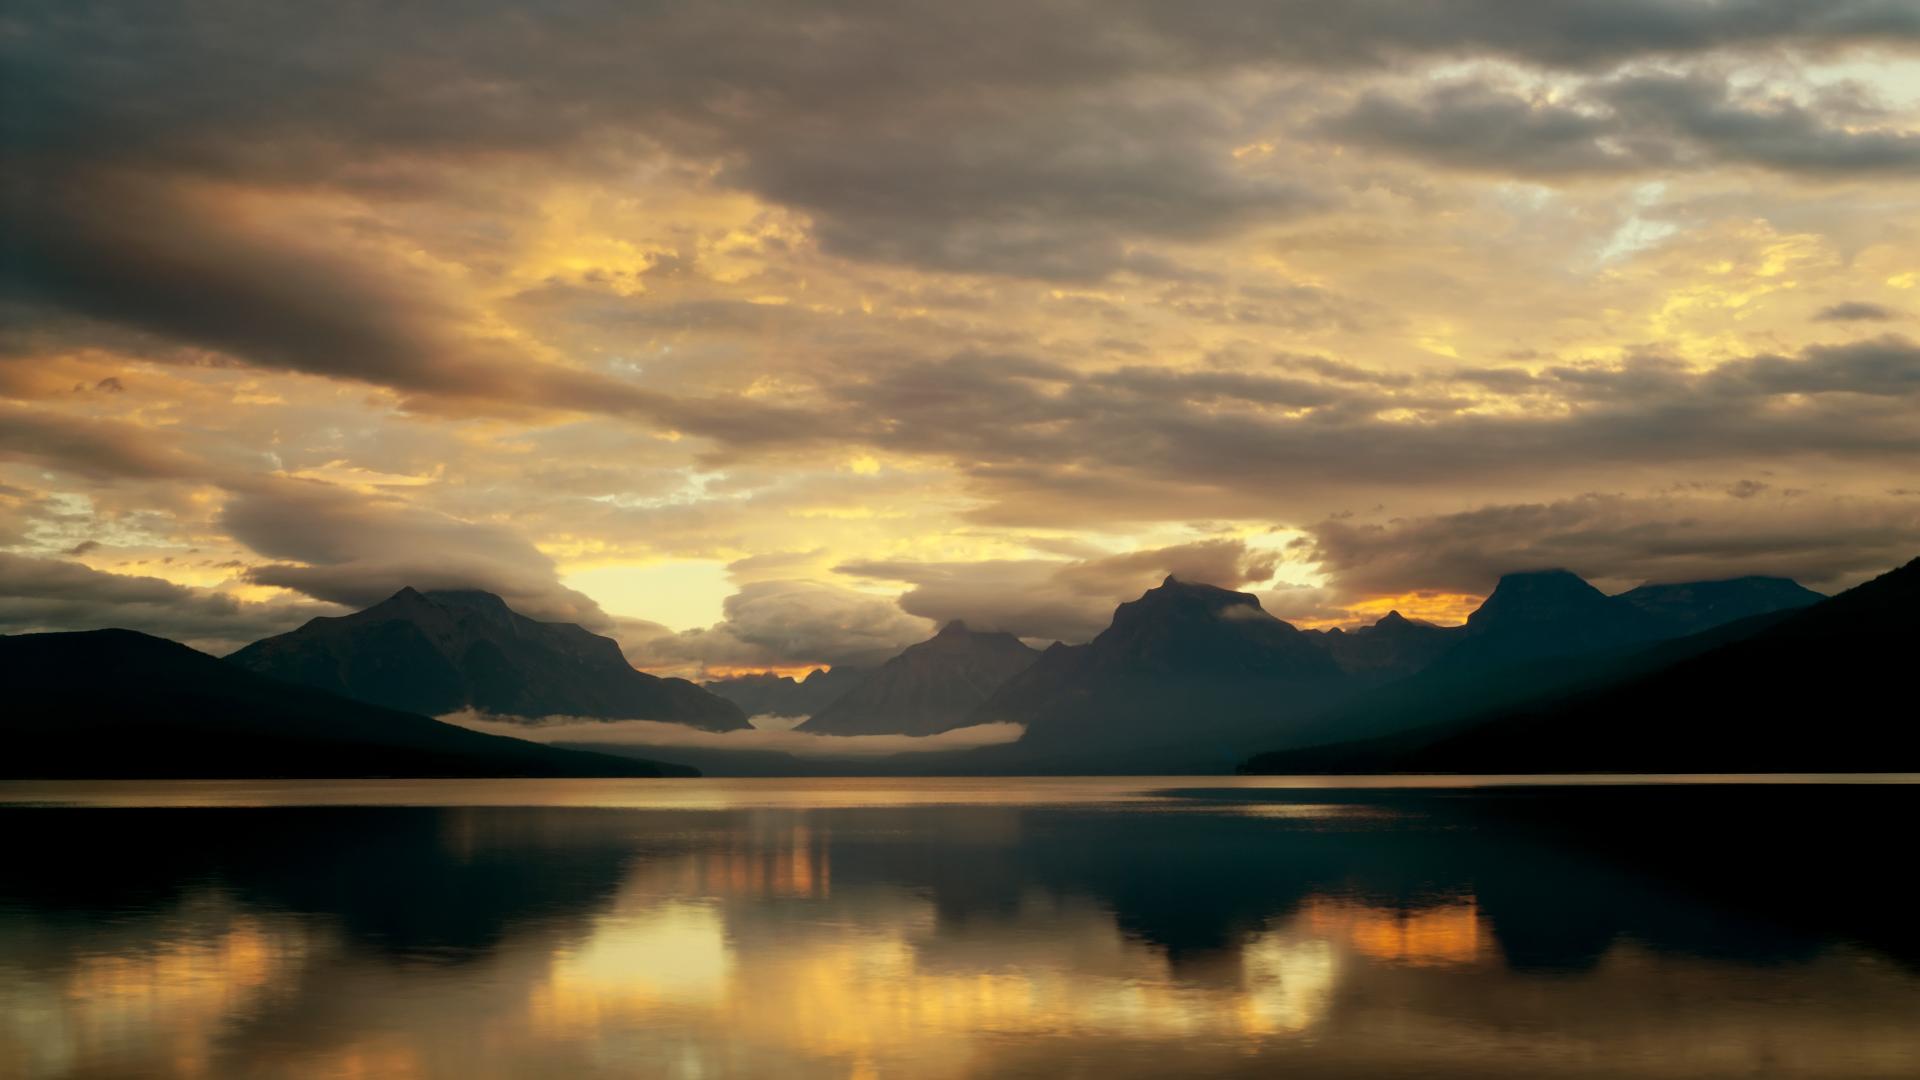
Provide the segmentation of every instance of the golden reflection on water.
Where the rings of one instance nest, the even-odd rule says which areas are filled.
[[[741,810],[717,827],[664,833],[683,849],[632,858],[585,910],[518,921],[495,943],[457,964],[380,954],[355,946],[328,917],[256,908],[210,885],[186,889],[174,903],[107,926],[59,930],[0,912],[0,1076],[28,1079],[117,1075],[347,1077],[562,1075],[956,1077],[1096,1071],[1117,1076],[1245,1070],[1258,1075],[1307,1062],[1356,1075],[1420,1068],[1437,1074],[1539,1076],[1559,1070],[1624,1075],[1912,1076],[1920,1042],[1912,1017],[1920,998],[1913,974],[1871,954],[1842,948],[1765,969],[1655,951],[1624,937],[1608,945],[1591,971],[1529,973],[1508,968],[1480,897],[1464,892],[1387,905],[1335,888],[1318,889],[1216,948],[1176,952],[1129,932],[1103,897],[1037,889],[1010,906],[956,917],[924,887],[873,874],[836,874],[833,830],[807,811]],[[514,850],[585,843],[562,819],[448,811],[437,835],[446,856],[464,865]],[[994,851],[1021,838],[1019,812],[991,806],[968,812],[966,836]]]
[[[855,1076],[912,1064],[911,1076],[966,1076],[975,1040],[1014,1037],[1243,1040],[1308,1031],[1324,1015],[1338,979],[1339,953],[1331,943],[1284,932],[1260,936],[1248,945],[1234,980],[1214,986],[1174,979],[1164,956],[1111,930],[1072,927],[1068,941],[1049,935],[981,942],[968,962],[930,961],[920,944],[938,929],[925,901],[901,895],[869,898],[859,924],[802,923],[744,949],[730,942],[720,906],[669,901],[643,916],[601,918],[587,942],[555,952],[549,971],[528,997],[534,1032],[545,1039],[593,1040],[623,1029],[643,1029],[669,1015],[675,1025],[704,1029],[715,1041],[748,1040],[783,1055],[844,1063]],[[1099,912],[1078,911],[1075,918],[1099,918]]]
[[[223,896],[209,894],[189,903],[172,921],[175,931],[156,940],[136,942],[122,952],[79,952],[56,985],[15,984],[2,998],[6,1020],[0,1026],[0,1056],[32,1077],[89,1072],[98,1059],[130,1050],[163,1066],[168,1075],[187,1077],[213,1076],[209,1052],[223,1025],[302,969],[314,945],[311,933],[294,921],[262,918],[232,909]],[[0,986],[11,983],[0,966]]]
[[[1477,904],[1470,900],[1411,911],[1385,910],[1330,897],[1315,897],[1307,902],[1296,921],[1304,930],[1318,938],[1341,941],[1349,950],[1374,960],[1425,965],[1470,964],[1489,959]]]

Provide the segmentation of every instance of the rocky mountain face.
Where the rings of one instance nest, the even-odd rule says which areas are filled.
[[[690,769],[629,758],[573,751],[467,730],[440,721],[265,677],[174,642],[124,629],[0,637],[0,668],[8,673],[8,700],[0,715],[0,735],[8,749],[0,758],[0,776],[110,778],[655,776],[692,774]]]
[[[467,708],[505,716],[533,717],[561,715],[608,719],[647,719],[721,731],[747,727],[746,716],[738,707],[685,680],[652,676],[633,669],[615,641],[574,624],[541,622],[514,612],[497,595],[475,590],[422,593],[407,587],[380,604],[348,616],[316,619],[293,631],[251,644],[228,657],[229,662],[256,673],[405,711],[437,716]]]
[[[1007,633],[973,631],[954,620],[927,641],[908,647],[799,726],[798,730],[819,734],[846,735],[885,734],[927,735],[972,723],[972,714],[992,693],[1034,664],[1041,654]]]

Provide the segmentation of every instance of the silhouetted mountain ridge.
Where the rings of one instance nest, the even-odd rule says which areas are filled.
[[[1657,618],[1671,630],[1681,633],[1692,633],[1761,614],[1807,606],[1823,600],[1825,596],[1784,577],[1748,576],[1729,579],[1671,584],[1646,584],[1621,594],[1617,598]]]
[[[1251,734],[1284,726],[1289,717],[1343,688],[1341,668],[1314,637],[1268,614],[1253,595],[1170,578],[1138,599],[1119,605],[1110,626],[1083,646],[1056,645],[990,697],[973,716],[974,722],[1017,721],[1028,728],[1019,745],[982,752],[981,760],[1005,760],[1014,769],[1059,768],[1117,771],[1218,767],[1217,761]]]
[[[1920,769],[1920,725],[1913,717],[1909,671],[1920,650],[1920,559],[1805,609],[1764,614],[1653,648],[1615,680],[1570,689],[1555,688],[1447,723],[1372,739],[1263,754],[1247,763],[1248,771],[1649,772],[1898,771]]]
[[[439,716],[466,708],[498,715],[532,717],[563,715],[610,719],[643,719],[686,724],[712,730],[744,729],[748,723],[738,707],[682,679],[656,677],[633,669],[615,641],[574,624],[541,622],[512,611],[498,595],[478,590],[421,592],[405,587],[384,602],[348,616],[315,618],[294,631],[252,643],[227,659],[251,671],[397,709]]]
[[[1348,631],[1337,629],[1321,632],[1320,641],[1344,671],[1357,677],[1371,679],[1387,679],[1406,676],[1424,669],[1451,648],[1461,637],[1461,628],[1439,626],[1426,622],[1408,619],[1394,609],[1370,626]]]
[[[786,717],[810,717],[831,703],[869,675],[873,669],[837,664],[829,668],[816,668],[799,680],[769,672],[753,673],[706,681],[701,684],[703,689],[735,704],[749,716],[772,715]]]

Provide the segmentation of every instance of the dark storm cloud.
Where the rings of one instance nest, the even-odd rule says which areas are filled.
[[[1154,549],[1075,560],[1037,559],[964,562],[862,561],[836,566],[837,573],[912,586],[899,599],[900,608],[940,624],[958,618],[977,630],[1002,630],[1028,639],[1086,641],[1107,625],[1118,602],[1131,600],[1169,575],[1188,581],[1238,588],[1271,580],[1278,562],[1275,554],[1251,550],[1240,540],[1211,540]]]
[[[1503,174],[1542,177],[1596,175],[1734,164],[1830,178],[1909,174],[1920,170],[1920,135],[1898,130],[1860,129],[1858,116],[1826,116],[1819,108],[1780,98],[1757,100],[1737,96],[1724,80],[1705,76],[1635,75],[1591,83],[1564,97],[1551,99],[1484,82],[1455,82],[1414,99],[1369,92],[1346,111],[1321,123],[1322,132],[1348,142],[1383,148],[1433,164]]]
[[[1787,575],[1818,588],[1835,589],[1906,562],[1920,547],[1920,499],[1850,499],[1735,492],[1730,498],[1589,496],[1550,503],[1498,505],[1465,512],[1395,520],[1381,525],[1331,519],[1312,527],[1310,553],[1337,588],[1353,595],[1426,589],[1474,594],[1487,591],[1501,574],[1517,570],[1563,568],[1620,585],[1722,578],[1747,574]]]
[[[1813,317],[1815,321],[1830,322],[1850,322],[1857,321],[1880,322],[1892,321],[1901,318],[1901,312],[1883,305],[1862,301],[1850,301],[1832,305],[1821,309]]]
[[[285,631],[315,615],[335,613],[333,608],[304,603],[244,604],[220,592],[186,587],[157,578],[101,572],[76,562],[0,552],[0,633],[60,631],[114,627],[135,629],[216,649],[237,647],[260,637]]]

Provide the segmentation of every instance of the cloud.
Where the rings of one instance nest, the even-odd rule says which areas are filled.
[[[1903,176],[1920,172],[1920,133],[1887,124],[1869,128],[1858,115],[1830,116],[1819,107],[1784,98],[1738,94],[1724,78],[1700,74],[1633,74],[1589,82],[1569,93],[1522,89],[1483,78],[1453,82],[1411,97],[1370,90],[1344,111],[1319,121],[1320,133],[1351,144],[1379,148],[1436,165],[1533,178],[1581,177],[1658,171],[1663,173],[1731,164],[1834,179],[1857,179],[1880,174]]]
[[[1002,723],[975,725],[928,736],[884,735],[846,736],[820,735],[771,725],[733,732],[702,732],[683,725],[642,721],[611,721],[572,717],[549,717],[534,721],[505,721],[466,711],[439,718],[477,731],[551,744],[648,747],[783,753],[806,759],[852,759],[907,754],[956,751],[1017,741],[1025,729],[1020,724]],[[756,725],[769,724],[769,718],[755,718]]]
[[[97,536],[108,554],[202,548],[205,565],[248,563],[226,589],[279,585],[330,603],[368,604],[403,584],[488,587],[530,613],[617,632],[640,661],[684,668],[854,662],[923,638],[941,617],[1079,639],[1162,574],[1252,578],[1254,554],[1160,549],[1163,522],[1218,536],[1319,521],[1423,520],[1468,506],[1552,506],[1583,490],[1657,502],[1675,480],[1799,523],[1793,500],[1898,488],[1920,449],[1919,346],[1900,336],[1809,347],[1806,336],[1885,328],[1912,273],[1914,133],[1890,58],[1920,52],[1920,15],[1908,0],[1504,3],[1499,0],[1226,0],[1194,12],[1134,1],[652,8],[585,0],[556,9],[434,2],[337,10],[213,0],[188,19],[153,4],[21,2],[0,38],[10,97],[0,121],[0,489],[0,541],[43,556]],[[720,624],[684,634],[607,613],[557,582],[582,567],[673,558],[733,563],[739,592]],[[1320,591],[1266,587],[1288,611],[1327,612],[1354,596],[1339,580]],[[1837,574],[1879,549],[1836,523]],[[1090,530],[1139,559],[1031,534]],[[1592,554],[1624,573],[1647,562],[1625,547]],[[906,602],[844,588],[850,579],[907,590]]]
[[[148,430],[130,424],[91,418],[65,416],[0,400],[0,461],[27,462],[82,478],[101,481],[190,479],[218,473],[215,467],[167,442],[156,440]]]
[[[214,652],[225,652],[256,639],[288,630],[317,615],[338,613],[330,606],[295,602],[243,603],[218,591],[192,588],[153,577],[117,574],[95,570],[80,563],[0,552],[0,632],[14,633],[127,628],[187,642]]]
[[[960,618],[975,630],[999,630],[1038,640],[1086,641],[1105,628],[1119,602],[1134,599],[1170,574],[1183,580],[1237,588],[1268,581],[1275,575],[1277,555],[1251,550],[1240,540],[1210,540],[1154,549],[1075,560],[994,560],[971,562],[856,561],[835,567],[838,573],[912,586],[899,600],[900,608],[938,623]]]
[[[1508,408],[1489,410],[1480,372],[1437,372],[1410,385],[1314,382],[1266,370],[1115,369],[1083,372],[1018,357],[959,355],[944,361],[890,366],[835,390],[812,424],[795,431],[958,462],[984,504],[973,515],[983,523],[1045,526],[1216,518],[1286,520],[1371,498],[1447,485],[1601,475],[1624,466],[1727,462],[1775,464],[1817,458],[1891,464],[1920,453],[1920,421],[1908,402],[1920,389],[1920,347],[1904,337],[1891,336],[1839,346],[1811,346],[1796,356],[1754,355],[1702,369],[1658,357],[1491,372]]]
[[[1748,490],[1723,498],[1696,496],[1633,497],[1597,494],[1546,503],[1495,505],[1474,510],[1372,523],[1333,519],[1310,527],[1311,554],[1336,587],[1350,596],[1428,590],[1477,594],[1487,592],[1501,574],[1517,570],[1560,568],[1620,585],[1724,578],[1747,574],[1788,575],[1816,588],[1837,589],[1906,562],[1920,547],[1920,500],[1906,498],[1820,497]]]
[[[1891,321],[1902,317],[1897,310],[1879,304],[1862,301],[1848,301],[1824,307],[1813,316],[1815,321],[1834,322],[1850,322],[1857,321],[1880,322]]]
[[[1198,96],[1135,102],[1115,93],[1033,100],[939,102],[892,119],[852,115],[842,126],[816,120],[804,139],[767,139],[721,176],[770,200],[812,214],[823,249],[853,258],[936,269],[1072,280],[1096,279],[1119,270],[1156,278],[1179,272],[1172,264],[1134,249],[1128,238],[1199,239],[1262,220],[1280,220],[1327,203],[1329,195],[1283,172],[1238,168],[1228,151],[1260,130],[1257,102],[1236,109]]]
[[[866,666],[883,661],[903,648],[932,636],[934,624],[900,609],[893,599],[813,580],[782,579],[750,581],[723,602],[724,620],[710,627],[676,633],[640,620],[625,620],[618,633],[630,660],[643,669],[701,664],[714,667],[753,668],[848,664]]]
[[[494,524],[464,520],[388,497],[361,495],[326,483],[288,480],[247,486],[224,504],[218,524],[258,554],[277,561],[249,568],[245,574],[253,583],[290,589],[318,599],[357,608],[368,606],[409,585],[423,590],[476,588],[498,593],[515,610],[540,620],[577,622],[597,630],[610,620],[592,599],[558,584],[555,563],[514,530]]]

